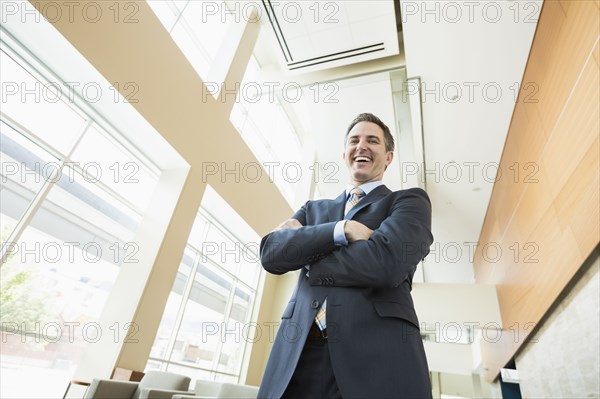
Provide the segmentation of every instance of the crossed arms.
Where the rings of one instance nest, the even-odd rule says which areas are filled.
[[[374,231],[361,223],[353,220],[346,221],[344,229],[349,244],[345,246],[335,246],[333,232],[336,221],[313,225],[306,225],[307,204],[303,206],[295,215],[278,226],[274,231],[263,237],[260,247],[261,262],[264,268],[271,273],[280,274],[299,269],[307,264],[311,264],[310,285],[321,285],[324,276],[336,286],[345,287],[396,287],[413,274],[419,261],[429,253],[429,247],[433,241],[431,233],[431,206],[426,193],[420,189],[411,189],[398,196],[392,205],[390,213]]]
[[[365,240],[369,239],[373,231],[363,224],[359,222],[352,220],[348,220],[344,225],[344,232],[345,236],[349,243],[361,240]],[[290,218],[292,219],[288,219],[276,227],[273,231],[276,231],[288,229],[294,229],[304,227],[297,219]]]

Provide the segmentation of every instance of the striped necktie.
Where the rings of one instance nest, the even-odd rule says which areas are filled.
[[[345,215],[357,204],[364,195],[364,192],[360,188],[356,187],[351,190],[347,203],[345,207]],[[321,331],[324,331],[326,328],[326,310],[327,298],[325,298],[315,318],[315,322]]]
[[[356,187],[350,191],[350,194],[347,202],[345,207],[345,211],[344,215],[346,215],[359,201],[364,195],[364,193],[360,188]]]

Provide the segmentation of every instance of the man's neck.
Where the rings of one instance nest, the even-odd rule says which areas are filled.
[[[382,180],[374,180],[376,181],[372,181],[356,185],[352,185],[353,182],[348,185],[346,189],[346,194],[347,194],[355,187],[360,187],[366,195],[374,189],[383,184]]]

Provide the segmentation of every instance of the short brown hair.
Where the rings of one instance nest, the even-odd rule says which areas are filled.
[[[347,130],[345,136],[345,143],[349,133],[355,125],[361,122],[370,122],[375,124],[379,126],[383,130],[384,134],[384,139],[386,151],[394,151],[394,139],[390,131],[389,127],[382,122],[378,117],[373,114],[369,113],[361,113],[352,121]]]

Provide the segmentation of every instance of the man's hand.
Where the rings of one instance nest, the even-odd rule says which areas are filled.
[[[349,243],[354,242],[360,240],[368,240],[374,231],[370,229],[362,223],[352,220],[348,220],[344,226],[344,231],[346,238]]]
[[[288,229],[293,229],[303,227],[301,223],[298,220],[294,219],[288,219],[276,227],[273,231],[276,231]]]

